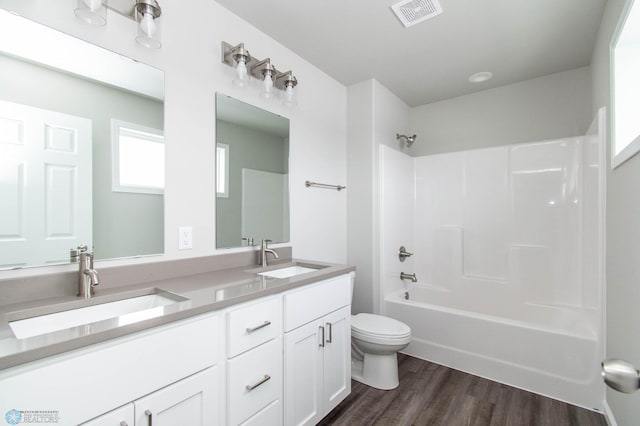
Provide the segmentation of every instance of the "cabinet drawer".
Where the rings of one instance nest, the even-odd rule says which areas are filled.
[[[281,311],[281,301],[280,297],[273,297],[235,309],[228,311],[228,357],[231,358],[239,354],[277,337],[280,333],[282,312]]]
[[[350,275],[345,275],[323,281],[316,284],[303,287],[302,289],[290,291],[284,295],[284,331],[287,332],[336,310],[342,307],[350,305],[351,301],[351,279]]]
[[[282,377],[282,342],[279,337],[228,361],[228,405],[229,421],[231,425],[238,425],[274,401],[281,399]]]
[[[281,426],[283,423],[282,405],[280,400],[277,400],[251,417],[241,424],[241,426]]]

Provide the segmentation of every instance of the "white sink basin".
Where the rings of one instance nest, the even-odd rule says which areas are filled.
[[[287,278],[311,272],[317,271],[319,269],[296,265],[279,269],[258,273],[258,275],[275,278],[281,278],[279,279]]]
[[[187,299],[168,293],[155,293],[74,309],[39,316],[8,322],[16,338],[22,339],[71,328],[104,320],[117,318],[119,326],[128,324],[163,315],[165,306]]]

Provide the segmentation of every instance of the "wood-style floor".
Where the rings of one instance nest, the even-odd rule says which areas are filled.
[[[322,420],[321,425],[386,425],[503,426],[560,426],[564,425],[587,426],[606,426],[605,418],[601,414],[485,379],[405,355],[398,354],[400,386],[392,391],[383,391],[352,381],[352,394]]]

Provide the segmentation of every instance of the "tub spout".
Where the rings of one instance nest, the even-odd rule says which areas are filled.
[[[400,276],[401,280],[409,279],[410,280],[415,283],[417,280],[415,273],[411,274],[406,274],[408,273],[401,272]]]

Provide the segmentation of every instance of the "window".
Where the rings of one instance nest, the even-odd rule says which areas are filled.
[[[640,105],[640,1],[629,0],[620,21],[611,47],[612,79],[612,168],[616,167],[635,155],[640,149],[640,121],[637,116]]]
[[[227,144],[218,143],[216,147],[216,187],[217,197],[225,198],[229,198],[229,145]]]
[[[161,130],[149,128],[135,124],[112,119],[112,188],[114,192],[126,192],[156,194],[164,194],[164,171],[165,167],[164,138]]]

